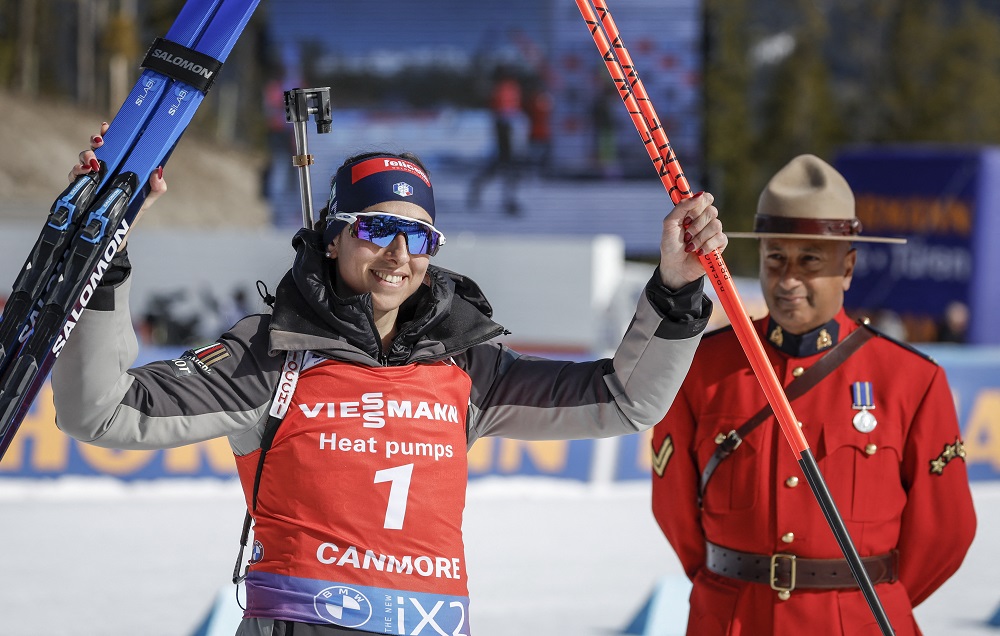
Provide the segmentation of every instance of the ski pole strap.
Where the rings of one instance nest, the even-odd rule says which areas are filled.
[[[222,66],[222,62],[210,56],[183,45],[161,38],[155,38],[140,66],[163,74],[172,79],[185,83],[206,94],[214,82]]]
[[[786,397],[790,403],[813,388],[872,337],[876,334],[866,323],[862,323],[859,327],[834,347],[786,388]],[[769,403],[742,425],[718,440],[718,446],[702,472],[699,491],[699,506],[703,497],[708,481],[720,463],[739,447],[745,437],[774,413]]]

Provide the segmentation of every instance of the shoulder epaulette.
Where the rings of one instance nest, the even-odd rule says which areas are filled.
[[[907,343],[897,339],[884,333],[871,325],[869,321],[865,320],[858,320],[859,328],[864,328],[871,331],[880,338],[890,342],[913,353],[939,367],[939,363],[931,356]]]

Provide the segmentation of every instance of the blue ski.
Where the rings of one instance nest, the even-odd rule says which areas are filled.
[[[260,0],[190,0],[175,23],[193,47],[166,38],[155,40],[144,62],[146,70],[113,122],[97,155],[102,164],[100,186],[90,174],[89,185],[82,176],[61,196],[54,209],[65,199],[72,202],[79,229],[70,237],[40,296],[31,300],[27,307],[42,306],[30,325],[19,324],[21,337],[27,334],[11,363],[12,351],[5,352],[6,371],[0,383],[0,459],[4,454],[39,389],[130,228],[148,192],[147,182],[153,170],[165,164]],[[117,124],[120,136],[110,134]]]
[[[79,227],[82,216],[104,183],[115,171],[146,126],[167,88],[174,80],[158,71],[145,69],[104,135],[104,143],[95,154],[102,165],[102,171],[80,176],[57,198],[50,210],[50,214],[18,277],[15,281],[0,321],[0,377],[32,330],[41,308],[41,301],[64,252]],[[164,39],[189,47],[195,46],[222,0],[187,2]]]

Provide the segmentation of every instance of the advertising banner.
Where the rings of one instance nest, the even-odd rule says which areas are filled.
[[[920,342],[944,340],[983,344],[1000,344],[1000,334],[991,324],[1000,300],[996,294],[998,254],[990,245],[1000,234],[1000,194],[997,190],[1000,174],[1000,148],[897,147],[859,148],[842,152],[834,163],[855,192],[858,215],[866,235],[906,237],[906,245],[858,243],[858,264],[845,302],[849,312],[875,314],[882,309],[897,313],[906,327],[909,341]],[[963,334],[945,333],[944,320],[947,311],[960,311],[969,317]]]

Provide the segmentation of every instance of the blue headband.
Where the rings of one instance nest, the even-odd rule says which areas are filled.
[[[357,213],[373,205],[390,201],[406,201],[422,207],[430,215],[432,224],[435,217],[435,210],[432,186],[425,172],[416,163],[394,156],[387,155],[366,158],[341,167],[336,174],[331,190],[327,208],[327,222],[323,234],[324,244],[328,246],[347,224],[335,219],[334,215],[339,212]]]

